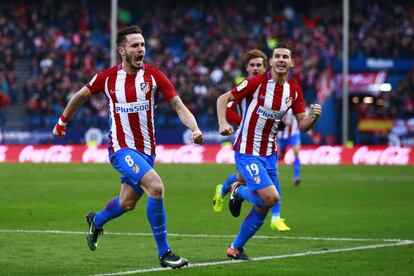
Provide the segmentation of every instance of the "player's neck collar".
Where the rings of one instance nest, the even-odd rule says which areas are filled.
[[[126,72],[123,68],[122,63],[123,62],[119,63],[117,66],[117,70],[119,71],[120,70],[124,70]],[[138,70],[136,70],[138,71],[132,74],[135,74],[137,73],[141,70],[145,70],[146,65],[147,64],[143,63],[141,68]]]

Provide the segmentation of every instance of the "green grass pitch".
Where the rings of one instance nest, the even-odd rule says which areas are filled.
[[[279,171],[283,194],[282,213],[292,230],[287,233],[273,232],[269,226],[269,215],[257,235],[246,244],[245,249],[253,261],[240,263],[228,260],[224,251],[237,232],[242,220],[250,208],[248,203],[243,204],[242,215],[238,218],[232,218],[226,206],[221,214],[213,214],[211,201],[215,186],[224,180],[234,167],[229,165],[155,165],[164,182],[169,240],[173,250],[189,259],[191,266],[178,271],[160,270],[156,255],[156,248],[145,214],[146,196],[139,202],[135,210],[104,226],[106,234],[100,237],[98,250],[92,253],[87,247],[85,238],[87,229],[84,216],[88,210],[101,210],[108,200],[119,193],[119,175],[109,164],[0,164],[0,275],[128,275],[142,273],[166,275],[414,275],[414,250],[412,242],[414,238],[414,167],[386,166],[302,166],[302,184],[298,187],[292,186],[292,167],[280,166]]]

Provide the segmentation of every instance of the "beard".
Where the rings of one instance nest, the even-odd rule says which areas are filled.
[[[141,68],[134,63],[134,59],[132,55],[130,55],[126,54],[125,57],[126,62],[130,64],[132,68],[133,67],[135,69],[139,69]]]

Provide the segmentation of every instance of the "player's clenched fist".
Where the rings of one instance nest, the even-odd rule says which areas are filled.
[[[311,114],[312,118],[316,119],[320,116],[322,112],[322,108],[321,105],[317,104],[312,104],[311,107]]]
[[[52,132],[54,136],[61,137],[65,136],[66,132],[66,128],[67,120],[62,114],[57,123],[54,127]]]
[[[233,127],[227,123],[227,124],[220,125],[219,128],[219,132],[220,134],[225,136],[230,135],[234,132]]]
[[[203,135],[201,131],[199,130],[192,132],[192,139],[195,144],[201,144],[203,141]]]

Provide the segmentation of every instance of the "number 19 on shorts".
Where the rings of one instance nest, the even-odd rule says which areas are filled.
[[[249,165],[246,165],[246,169],[250,175],[252,177],[257,176],[259,173],[259,168],[257,164],[255,163],[253,163]]]

